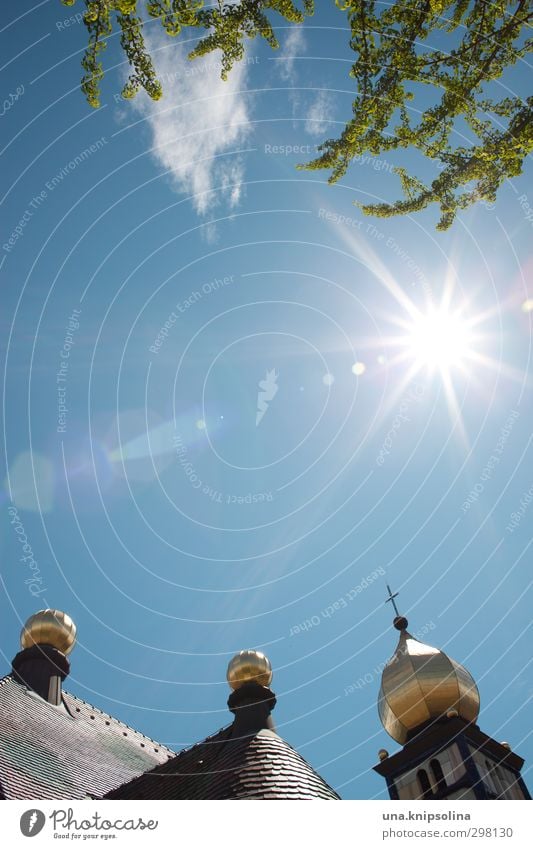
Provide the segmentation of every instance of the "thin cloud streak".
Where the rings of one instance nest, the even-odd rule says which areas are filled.
[[[333,120],[334,114],[333,104],[331,99],[331,95],[326,91],[320,90],[308,109],[305,125],[305,130],[309,135],[316,136],[321,136],[327,131],[331,121]]]
[[[282,80],[289,82],[294,82],[295,72],[295,62],[299,55],[305,51],[306,46],[306,42],[303,30],[299,24],[289,31],[276,62],[277,68]]]

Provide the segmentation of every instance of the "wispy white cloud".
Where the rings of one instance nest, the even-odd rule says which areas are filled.
[[[290,90],[288,97],[291,104],[294,118],[300,119],[305,116],[304,125],[305,132],[313,136],[322,136],[334,114],[334,104],[331,96],[328,92],[320,90],[309,101],[306,93],[298,90],[301,78],[298,67],[297,58],[306,53],[307,43],[302,26],[294,26],[289,32],[283,44],[277,64],[277,69],[282,80],[293,85],[294,89]],[[300,120],[293,125],[298,129],[302,126]]]
[[[306,40],[301,25],[297,25],[290,29],[288,34],[282,46],[276,62],[277,68],[281,77],[285,81],[293,81],[295,74],[295,66],[297,57],[305,51],[306,47]]]
[[[163,84],[164,94],[163,99],[155,103],[142,93],[133,101],[134,107],[148,122],[152,133],[153,155],[157,162],[170,173],[178,191],[192,194],[195,208],[201,214],[207,213],[224,196],[232,208],[240,199],[244,174],[243,160],[238,154],[225,156],[243,145],[252,131],[246,91],[247,65],[245,61],[235,65],[226,82],[220,80],[220,58],[218,51],[205,58],[189,61],[185,50],[177,44],[168,45],[168,40],[151,38],[148,46],[156,65],[157,72]]]
[[[305,131],[309,134],[315,136],[322,136],[327,130],[329,126],[329,122],[333,119],[334,111],[331,95],[326,91],[319,91],[307,111],[307,117],[305,123]]]

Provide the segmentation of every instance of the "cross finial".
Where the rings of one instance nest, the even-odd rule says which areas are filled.
[[[394,593],[392,591],[389,585],[387,584],[386,586],[389,593],[389,599],[388,597],[385,603],[392,602],[393,607],[396,615],[398,618],[400,615],[395,600],[399,593],[398,592]]]

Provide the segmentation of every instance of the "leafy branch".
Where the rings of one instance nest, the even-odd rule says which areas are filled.
[[[464,209],[479,200],[492,201],[504,181],[521,173],[525,157],[532,149],[532,98],[506,97],[499,101],[484,96],[484,89],[530,52],[532,42],[525,37],[532,22],[531,0],[395,0],[385,5],[371,0],[336,0],[337,7],[346,15],[350,29],[350,46],[356,57],[349,73],[357,85],[351,118],[338,138],[322,142],[317,158],[299,168],[330,171],[329,182],[334,183],[344,175],[352,161],[359,156],[409,148],[418,151],[437,166],[437,176],[427,184],[402,168],[395,169],[405,196],[395,203],[359,204],[364,213],[385,216],[413,213],[437,202],[441,212],[438,229],[448,229],[460,209]],[[220,1],[206,8],[202,0],[147,0],[146,12],[171,38],[180,35],[184,29],[193,29],[200,39],[188,58],[192,60],[218,49],[221,55],[221,77],[226,80],[235,63],[243,60],[246,40],[261,38],[273,49],[280,47],[270,17],[273,12],[291,24],[300,24],[314,12],[314,0],[244,0],[228,3]],[[112,31],[114,17],[121,31],[120,42],[132,70],[123,89],[123,97],[133,97],[142,88],[156,101],[163,93],[144,41],[140,0],[84,0],[86,7],[84,18],[90,40],[82,62],[84,72],[81,87],[90,105],[98,106],[104,73],[100,56]],[[428,86],[435,96],[418,118],[409,107],[419,86]],[[461,120],[470,135],[469,141],[455,147],[451,142]],[[439,50],[428,46],[431,34],[436,35]],[[61,0],[66,5],[73,6],[76,0]],[[449,51],[439,46],[448,39]]]

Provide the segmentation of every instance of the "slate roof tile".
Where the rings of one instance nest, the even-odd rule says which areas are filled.
[[[222,729],[210,737],[177,754],[73,695],[63,691],[63,705],[58,707],[51,705],[8,675],[0,680],[0,798],[17,799],[81,799],[87,797],[125,799],[339,799],[338,795],[291,746],[273,731],[265,728],[244,737],[237,736],[233,725]]]
[[[294,799],[340,799],[337,794],[288,743],[271,730],[262,729],[253,735],[239,739],[232,736],[231,725],[139,777],[106,794],[108,799]],[[279,766],[273,767],[273,759],[279,761]]]
[[[14,680],[9,674],[0,680],[0,796],[9,799],[80,799],[90,796],[98,797],[175,756],[174,752],[71,694],[63,691],[64,708],[53,706]]]

